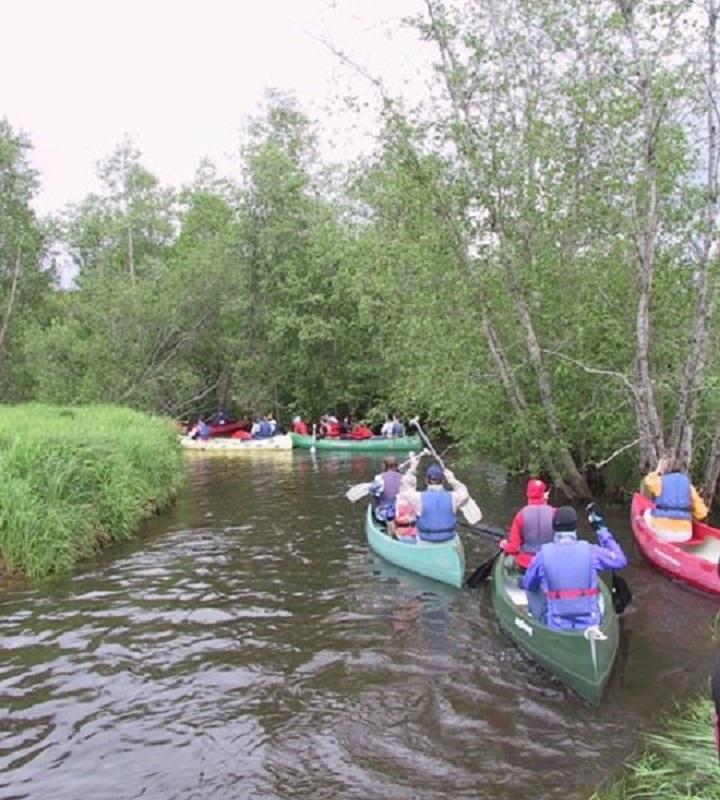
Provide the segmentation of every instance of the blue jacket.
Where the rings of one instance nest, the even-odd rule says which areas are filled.
[[[564,596],[554,594],[558,592],[564,593],[570,590],[598,590],[598,572],[604,569],[623,569],[627,564],[627,559],[621,548],[607,528],[601,528],[597,534],[600,545],[569,539],[544,545],[533,559],[522,579],[523,589],[534,591],[541,587],[548,598],[548,611],[546,623],[551,629],[563,630],[585,628],[601,622],[601,615],[598,601],[599,593],[590,593],[583,596],[572,597],[570,592]]]
[[[453,506],[452,493],[445,490],[427,490],[421,493],[422,510],[417,522],[418,535],[420,539],[436,542],[450,540],[456,535],[455,528],[456,524]]]
[[[661,492],[655,502],[655,508],[651,511],[652,515],[668,519],[691,520],[692,516],[691,512],[692,502],[691,484],[687,476],[679,472],[674,472],[662,475],[661,480]]]

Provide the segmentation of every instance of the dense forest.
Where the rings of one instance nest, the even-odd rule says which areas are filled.
[[[0,396],[4,402],[113,403],[182,417],[224,406],[233,412],[317,415],[328,410],[375,418],[387,409],[422,415],[466,447],[519,469],[544,470],[573,496],[588,496],[588,481],[600,476],[611,486],[630,484],[666,450],[685,461],[710,497],[720,474],[720,355],[717,338],[718,253],[717,0],[477,0],[468,3],[426,0],[409,24],[436,52],[435,77],[421,104],[387,93],[382,79],[336,53],[376,97],[382,111],[373,155],[348,164],[324,164],[316,147],[320,122],[309,118],[292,98],[271,90],[241,144],[241,170],[230,180],[204,162],[189,187],[162,186],[127,139],[97,167],[103,190],[51,219],[40,219],[32,209],[40,178],[29,162],[30,140],[9,121],[0,122]],[[57,289],[57,254],[72,258],[77,273],[71,291]]]

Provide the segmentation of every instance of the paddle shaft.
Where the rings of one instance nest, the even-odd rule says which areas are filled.
[[[445,465],[442,459],[435,449],[422,428],[417,417],[413,421],[413,422],[425,444],[433,457],[437,460],[443,470],[445,469]]]
[[[496,539],[502,539],[506,538],[506,534],[504,530],[496,526],[477,524],[474,525],[458,519],[458,524],[469,531],[478,535],[486,535]]]

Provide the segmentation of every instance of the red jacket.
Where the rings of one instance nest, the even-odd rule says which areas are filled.
[[[339,437],[341,434],[341,430],[339,422],[328,422],[324,424],[325,430],[325,435],[328,437]]]
[[[366,426],[360,425],[356,425],[353,429],[350,435],[354,439],[367,439],[372,437],[372,431]]]
[[[509,555],[515,555],[518,565],[523,568],[527,568],[534,557],[534,553],[521,553],[520,549],[523,543],[522,529],[523,523],[522,509],[516,513],[511,526],[508,538],[501,546],[504,552]],[[546,504],[546,500],[542,498],[540,499],[529,499],[527,505],[542,505]]]
[[[304,435],[308,435],[309,432],[307,423],[301,420],[301,421],[292,424],[292,432],[298,434]]]

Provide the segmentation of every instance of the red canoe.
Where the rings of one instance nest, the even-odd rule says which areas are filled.
[[[718,572],[718,561],[720,557],[720,530],[700,522],[693,522],[693,538],[687,542],[679,543],[664,542],[656,537],[647,524],[644,515],[645,511],[654,507],[653,501],[636,492],[633,498],[631,514],[632,526],[636,541],[645,557],[661,571],[672,578],[704,591],[720,595],[720,576]]]
[[[248,425],[247,421],[243,420],[238,421],[234,421],[223,424],[209,424],[210,434],[213,437],[224,437],[231,436],[237,431],[246,429]]]

